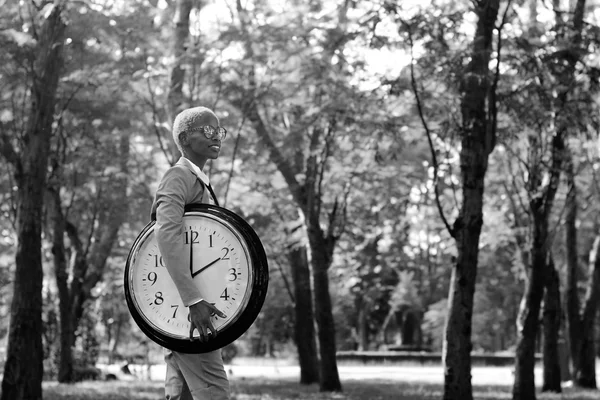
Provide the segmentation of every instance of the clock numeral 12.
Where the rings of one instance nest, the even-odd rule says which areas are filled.
[[[199,232],[197,231],[192,230],[188,232],[185,232],[185,244],[190,244],[190,239],[191,241],[191,243],[194,244],[199,243],[198,236],[199,238]]]

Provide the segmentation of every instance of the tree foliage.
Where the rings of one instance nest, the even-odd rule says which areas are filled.
[[[294,342],[295,266],[290,256],[305,246],[311,270],[315,318],[319,323],[322,390],[340,390],[335,374],[335,350],[397,348],[409,345],[441,352],[446,322],[457,301],[447,297],[450,290],[468,306],[468,333],[451,353],[463,367],[470,352],[515,351],[524,336],[530,346],[515,376],[526,379],[537,338],[534,328],[525,336],[515,328],[521,300],[535,284],[530,326],[539,322],[538,308],[548,310],[543,294],[548,282],[532,277],[534,261],[552,256],[569,323],[554,332],[564,336],[586,325],[587,342],[570,341],[574,372],[583,378],[577,384],[595,386],[577,354],[594,354],[599,348],[590,338],[597,334],[597,270],[589,259],[598,231],[598,173],[599,5],[597,1],[403,2],[364,2],[320,0],[280,2],[267,0],[212,2],[130,0],[85,2],[60,1],[66,31],[55,47],[64,49],[55,95],[44,117],[48,125],[47,162],[36,155],[31,141],[36,108],[49,92],[41,89],[43,47],[50,37],[41,31],[51,15],[53,2],[8,1],[0,18],[0,42],[5,55],[0,62],[0,169],[9,172],[0,176],[0,316],[10,315],[11,300],[21,293],[19,265],[23,202],[36,200],[40,233],[38,265],[28,260],[26,269],[39,271],[39,307],[34,311],[42,329],[46,370],[60,371],[61,332],[73,331],[61,347],[73,344],[72,366],[83,363],[88,332],[96,332],[100,359],[140,361],[161,357],[159,349],[138,331],[122,301],[122,273],[130,245],[149,219],[151,200],[162,173],[174,159],[170,128],[174,112],[183,107],[202,104],[214,108],[229,133],[221,157],[206,166],[221,203],[246,218],[259,233],[270,259],[272,286],[258,322],[236,344],[239,353],[285,355]],[[28,193],[26,159],[45,183]],[[481,192],[481,217],[471,204],[467,192],[477,186]],[[8,318],[0,318],[1,344],[9,343]],[[454,272],[469,248],[469,268]],[[461,236],[460,228],[470,225],[481,234]],[[483,112],[488,120],[485,130],[474,125]],[[499,9],[495,19],[484,6],[491,3]],[[530,394],[530,380],[518,390]],[[488,44],[476,42],[483,32]],[[68,312],[61,304],[78,305]],[[468,171],[471,160],[480,165]],[[533,234],[542,226],[545,236]]]

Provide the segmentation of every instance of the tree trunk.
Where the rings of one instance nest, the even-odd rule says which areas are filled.
[[[540,255],[540,249],[532,249],[531,255],[532,259],[531,272],[528,279],[523,299],[520,307],[518,321],[518,339],[516,353],[513,390],[513,400],[535,400],[535,379],[534,375],[535,359],[535,345],[538,332],[540,307],[544,290],[543,278],[544,266],[539,263],[546,264],[545,255]]]
[[[329,214],[329,224],[326,231],[321,228],[322,198],[322,172],[327,161],[327,156],[321,158],[323,143],[329,139],[324,137],[324,130],[322,125],[316,123],[309,134],[310,140],[306,167],[303,171],[282,154],[272,138],[267,124],[260,114],[255,64],[252,63],[247,75],[248,85],[240,85],[240,97],[231,101],[252,123],[262,143],[268,148],[270,158],[284,178],[296,204],[302,211],[306,225],[310,251],[314,290],[315,317],[318,331],[320,362],[320,391],[342,391],[336,360],[335,329],[329,287],[328,270],[332,261],[333,250],[345,223],[345,203],[341,205],[336,202]],[[246,59],[257,62],[254,58],[250,16],[238,0],[236,6],[240,21],[240,28],[246,39],[244,45]],[[335,132],[336,118],[322,119],[328,123],[328,132]],[[296,176],[304,171],[305,182],[300,183]],[[348,2],[341,9],[347,10]]]
[[[170,78],[169,91],[167,96],[169,117],[170,121],[173,121],[178,113],[188,106],[184,101],[183,89],[185,78],[185,70],[183,66],[186,60],[189,36],[189,21],[194,2],[193,0],[176,0],[176,8],[174,20],[174,29],[172,51],[174,63],[171,69]],[[180,153],[173,141],[168,138],[167,143],[168,154],[165,154],[172,165],[178,160]],[[199,2],[201,8],[203,2]]]
[[[6,360],[2,385],[2,400],[37,400],[42,398],[43,359],[42,334],[42,286],[43,278],[41,244],[41,232],[43,204],[47,181],[48,157],[55,104],[55,98],[60,72],[63,64],[62,53],[66,27],[62,17],[62,7],[55,5],[42,25],[35,55],[31,93],[32,99],[27,131],[22,141],[23,145],[22,158],[16,168],[17,196],[17,221],[16,226],[18,242],[16,253],[16,266]]]
[[[461,101],[462,123],[460,160],[463,200],[459,215],[452,229],[457,249],[457,260],[452,272],[449,294],[448,316],[445,331],[443,351],[444,377],[444,400],[473,400],[471,380],[471,335],[473,304],[477,270],[479,241],[483,219],[483,205],[484,181],[488,163],[488,157],[493,148],[495,140],[495,115],[488,115],[486,105],[488,101],[491,108],[495,107],[495,99],[487,97],[496,89],[491,87],[489,65],[492,48],[492,38],[499,7],[499,0],[481,1],[476,10],[478,19],[469,66],[463,78],[463,96]]]
[[[128,319],[128,317],[124,318],[125,316],[121,315],[116,319],[116,323],[113,325],[116,325],[115,331],[112,335],[112,343],[109,343],[110,352],[109,353],[109,360],[114,361],[115,357],[118,353],[118,347],[121,341],[123,335],[123,331],[125,326],[125,323]]]
[[[69,333],[74,333],[73,321],[69,316],[70,306],[71,302],[68,281],[68,264],[65,247],[64,238],[66,231],[66,224],[64,216],[62,212],[59,191],[61,189],[50,187],[49,192],[53,213],[53,242],[52,251],[54,263],[55,275],[59,298],[60,334],[60,343],[58,369],[58,381],[62,383],[74,381],[73,368],[73,356],[72,347],[74,344],[74,335]]]
[[[310,270],[308,262],[307,250],[304,245],[299,245],[289,250],[288,257],[291,267],[294,284],[295,304],[294,303],[295,315],[294,336],[298,351],[300,371],[300,384],[311,384],[319,381],[319,365],[314,324],[314,319],[312,295],[310,277]]]
[[[337,366],[336,353],[335,330],[329,286],[328,270],[331,263],[332,255],[332,251],[325,246],[315,237],[315,233],[311,233],[311,228],[309,228],[309,239],[312,243],[311,247],[313,264],[313,273],[315,308],[315,318],[318,329],[320,364],[320,391],[341,391],[342,389]]]
[[[575,182],[572,157],[570,157],[566,160],[566,178],[568,187],[565,208],[565,247],[567,267],[566,268],[566,313],[568,340],[570,353],[572,362],[572,374],[575,375],[579,365],[579,356],[581,345],[581,336],[580,303],[578,291],[579,268],[577,238],[578,231],[576,227],[577,215],[577,188]]]
[[[368,323],[369,303],[364,295],[359,295],[358,299],[356,300],[358,317],[357,318],[358,346],[357,346],[359,351],[363,351],[368,350],[369,341],[368,332]],[[383,342],[386,343],[386,336],[385,329],[383,329]]]
[[[515,380],[513,386],[513,400],[536,400],[534,375],[536,342],[539,331],[539,317],[546,279],[550,275],[548,259],[548,251],[550,238],[548,233],[549,219],[558,186],[564,158],[564,130],[558,130],[552,139],[551,147],[551,167],[547,170],[548,184],[544,183],[546,173],[541,170],[540,155],[540,144],[536,136],[530,136],[529,148],[531,162],[528,191],[532,195],[529,205],[532,224],[531,231],[531,263],[529,276],[517,324],[518,331],[515,367]]]
[[[570,352],[571,352],[574,380],[575,386],[590,387],[596,388],[595,377],[595,372],[591,372],[590,367],[595,371],[595,361],[583,360],[582,357],[589,358],[589,339],[587,329],[591,327],[592,334],[596,311],[588,310],[593,312],[591,326],[586,318],[591,317],[585,314],[589,306],[596,310],[596,305],[588,304],[587,300],[598,295],[594,274],[590,275],[586,302],[582,316],[577,289],[578,283],[578,270],[576,216],[577,207],[575,178],[573,168],[573,160],[571,156],[566,161],[567,182],[569,187],[566,203],[566,241],[567,263],[567,315]],[[576,0],[572,13],[567,13],[571,18],[567,40],[561,43],[564,65],[568,66],[557,73],[559,91],[555,101],[555,106],[558,111],[555,124],[559,129],[567,131],[571,129],[572,121],[568,107],[570,90],[575,87],[575,67],[582,53],[578,50],[581,46],[586,0]],[[556,13],[556,26],[564,25],[562,14]],[[553,0],[553,7],[560,6],[559,1]],[[586,368],[586,372],[582,373],[582,368]],[[586,376],[580,380],[578,376]],[[593,338],[591,342],[593,348]]]
[[[413,309],[406,310],[402,319],[401,329],[402,343],[403,345],[412,346],[416,346],[420,347],[422,344],[421,337],[422,339],[421,328],[421,312]]]
[[[547,257],[545,293],[544,297],[543,318],[543,382],[542,391],[549,391],[558,393],[562,392],[561,383],[561,372],[558,345],[561,317],[560,284],[558,275],[551,255]]]
[[[596,324],[600,299],[600,256],[597,254],[600,249],[600,236],[597,236],[590,257],[590,272],[589,281],[584,304],[583,314],[580,321],[581,330],[579,333],[580,344],[578,357],[578,363],[575,367],[574,373],[575,379],[575,385],[584,388],[597,389],[596,374],[596,347],[595,343],[596,329]]]
[[[116,149],[120,162],[120,171],[112,180],[107,190],[98,190],[105,195],[97,201],[99,205],[97,226],[93,223],[89,225],[94,231],[93,243],[87,252],[76,226],[65,218],[61,208],[60,189],[55,187],[49,190],[54,210],[54,222],[53,253],[56,279],[59,297],[60,321],[60,348],[58,380],[62,383],[73,382],[73,350],[76,339],[76,332],[85,309],[85,304],[91,297],[92,290],[102,279],[107,259],[116,240],[121,225],[126,219],[128,208],[126,199],[128,182],[129,138],[127,133],[123,131]],[[64,236],[65,232],[69,236],[71,256],[67,264]],[[67,271],[71,271],[71,277]]]

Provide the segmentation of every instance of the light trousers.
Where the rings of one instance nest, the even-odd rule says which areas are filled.
[[[220,349],[208,353],[196,354],[191,354],[175,352],[167,350],[165,352],[166,371],[165,388],[165,396],[166,400],[229,400],[229,382],[224,367]]]

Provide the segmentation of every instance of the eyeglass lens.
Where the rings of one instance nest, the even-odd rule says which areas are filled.
[[[210,125],[208,125],[203,127],[203,130],[204,134],[207,139],[211,139],[215,137],[221,140],[225,138],[227,133],[226,129],[221,127],[214,127]]]

